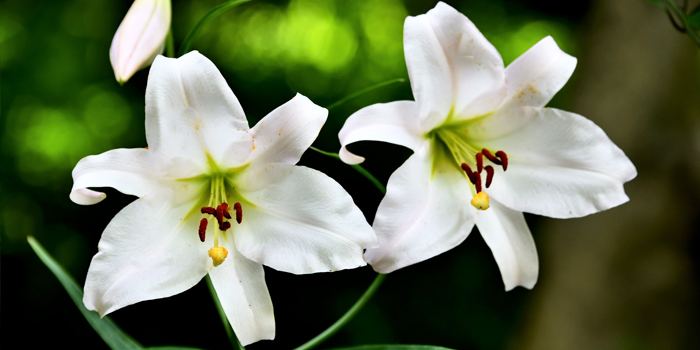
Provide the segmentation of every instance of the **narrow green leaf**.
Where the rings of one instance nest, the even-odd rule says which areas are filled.
[[[142,349],[144,350],[202,350],[204,349],[198,348],[188,347],[168,346],[159,346],[157,347],[150,347]]]
[[[436,346],[422,345],[407,345],[389,344],[384,345],[367,345],[351,347],[338,348],[328,349],[331,350],[454,350],[448,348]]]
[[[87,310],[82,302],[83,296],[82,290],[72,277],[68,273],[43,247],[34,237],[28,235],[27,240],[30,245],[36,254],[57,278],[88,322],[111,349],[141,349],[142,347],[138,342],[125,333],[108,317],[100,318],[97,312]]]
[[[407,80],[403,78],[397,78],[391,80],[385,81],[371,86],[351,94],[337,101],[326,107],[329,110],[339,106],[348,101],[378,88],[396,83],[402,83]]]
[[[221,4],[213,8],[202,17],[189,32],[183,41],[178,52],[178,57],[181,56],[190,51],[190,47],[193,41],[199,33],[204,26],[210,21],[222,14],[226,11],[234,7],[252,0],[232,0]]]
[[[386,193],[386,189],[384,185],[377,179],[368,171],[359,165],[349,165],[354,169],[364,176],[369,180],[384,194]],[[339,154],[321,150],[315,147],[310,147],[310,149],[327,156],[340,160]]]
[[[234,349],[240,350],[244,350],[246,349],[242,346],[230,324],[221,304],[217,294],[210,277],[208,273],[205,278],[209,290],[216,307],[219,315],[228,337],[231,344]]]
[[[333,335],[352,319],[362,308],[374,294],[382,283],[386,276],[386,274],[378,274],[375,279],[369,287],[348,311],[344,315],[328,328],[317,336],[293,350],[309,350],[319,345]]]
[[[686,21],[686,25],[691,28],[696,29],[700,29],[700,6],[699,6],[695,8],[695,9],[688,17]]]
[[[167,35],[166,40],[165,53],[166,57],[173,58],[175,57],[174,40],[172,29],[170,29]]]

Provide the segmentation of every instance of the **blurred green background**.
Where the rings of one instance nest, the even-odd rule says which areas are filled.
[[[424,343],[460,349],[688,349],[698,342],[698,301],[700,204],[700,107],[698,103],[698,54],[691,40],[673,30],[663,10],[643,0],[594,1],[474,0],[446,1],[470,18],[501,53],[506,65],[546,35],[552,35],[562,49],[580,59],[572,79],[549,106],[580,113],[600,125],[637,165],[640,176],[626,186],[631,203],[587,218],[563,220],[526,216],[540,253],[541,278],[532,292],[521,288],[505,293],[496,263],[476,230],[457,248],[428,261],[391,273],[370,303],[324,347],[380,343]],[[82,285],[102,231],[113,216],[135,198],[107,189],[108,199],[96,206],[78,206],[69,200],[72,167],[83,157],[116,148],[145,147],[144,100],[148,69],[142,70],[122,87],[116,82],[107,56],[112,38],[131,1],[79,0],[52,1],[3,0],[0,6],[0,62],[2,93],[0,100],[0,197],[1,265],[0,344],[7,348],[106,348],[69,299],[56,279],[31,251],[25,236],[33,234]],[[290,1],[254,1],[235,8],[208,24],[192,46],[215,62],[243,106],[251,125],[299,91],[323,107],[371,84],[407,76],[402,47],[404,17],[428,12],[435,0],[294,0]],[[278,339],[252,344],[249,349],[285,349],[297,346],[319,333],[346,311],[372,281],[375,273],[369,267],[336,273],[296,276],[266,268],[266,277],[275,309]],[[183,345],[222,350],[229,345],[204,282],[175,297],[139,303],[110,315],[126,331],[146,346]],[[371,223],[381,196],[367,180],[342,163],[309,151],[300,163],[325,172],[344,185]],[[369,104],[412,98],[408,82],[380,88],[332,110],[315,146],[337,153],[337,134],[348,115]],[[351,147],[359,154],[370,155],[365,166],[383,182],[411,154],[406,148],[368,141]],[[173,28],[176,48],[196,21],[221,0],[173,1]]]

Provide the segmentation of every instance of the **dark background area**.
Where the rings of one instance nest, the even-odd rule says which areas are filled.
[[[459,349],[690,349],[698,340],[697,296],[700,194],[700,111],[698,100],[698,51],[691,40],[673,29],[662,9],[643,0],[597,1],[476,0],[447,2],[471,19],[509,63],[546,35],[552,35],[563,50],[579,58],[579,66],[568,84],[549,105],[582,114],[600,125],[634,162],[641,175],[626,186],[631,203],[583,219],[561,220],[526,215],[540,254],[540,280],[532,292],[519,287],[507,293],[492,255],[476,230],[458,247],[432,259],[391,273],[375,296],[353,320],[320,348],[377,343],[433,344]],[[0,344],[5,348],[106,348],[48,269],[39,261],[25,240],[33,234],[82,286],[103,229],[115,214],[135,198],[107,189],[108,199],[95,206],[80,206],[70,202],[71,170],[80,158],[115,148],[145,147],[144,100],[148,69],[142,70],[122,87],[115,81],[108,55],[111,40],[131,1],[64,0],[60,1],[5,0],[0,3],[0,63],[2,91],[0,98],[0,197],[1,265]],[[407,76],[402,47],[404,17],[426,13],[436,1],[295,0],[291,1],[256,1],[239,6],[209,23],[192,45],[217,65],[246,111],[251,126],[298,91],[323,107],[371,84]],[[275,311],[277,339],[248,345],[251,350],[294,348],[313,337],[341,316],[371,283],[375,274],[369,266],[355,270],[298,276],[264,268]],[[145,346],[177,345],[224,350],[229,344],[204,281],[177,296],[134,304],[109,315],[122,328]],[[324,172],[344,186],[371,223],[382,196],[365,178],[341,162],[309,150],[299,163]],[[337,134],[346,118],[358,109],[374,103],[413,98],[409,83],[380,88],[332,110],[315,146],[335,153],[339,148]],[[352,144],[353,152],[368,156],[364,166],[383,182],[411,153],[402,147],[376,142]],[[219,1],[173,1],[173,26],[176,48],[196,21]]]

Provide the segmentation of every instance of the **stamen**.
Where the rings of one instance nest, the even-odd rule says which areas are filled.
[[[224,216],[224,212],[227,211],[228,207],[228,203],[224,202],[223,203],[216,207],[216,217],[220,227],[222,227],[223,220]]]
[[[200,222],[199,229],[198,231],[199,235],[200,241],[203,242],[205,241],[205,237],[208,221],[206,218],[202,218]]]
[[[474,183],[476,190],[477,194],[481,192],[482,192],[482,184],[481,177],[479,173],[474,173],[476,180]]]
[[[216,209],[212,207],[202,207],[201,209],[201,213],[204,214],[216,215]]]
[[[229,209],[223,211],[223,216],[227,219],[231,219],[231,215],[228,210]]]
[[[222,223],[221,223],[219,227],[219,228],[221,231],[225,231],[230,228],[231,228],[231,226],[230,222],[226,221]]]
[[[507,170],[508,162],[508,158],[505,152],[500,150],[496,152],[496,156],[500,158],[504,172],[505,171]]]
[[[471,203],[476,209],[481,210],[485,210],[489,208],[490,204],[488,195],[484,192],[479,192],[472,198]]]
[[[494,174],[494,169],[493,167],[489,165],[484,168],[485,169],[487,174],[486,179],[485,187],[488,189],[492,181]]]
[[[243,215],[242,211],[242,207],[240,203],[238,202],[237,201],[234,205],[234,209],[236,213],[236,220],[238,224],[241,224]]]
[[[480,174],[482,172],[483,166],[483,155],[481,152],[477,152],[479,153],[476,153],[476,160],[477,172]]]
[[[483,155],[487,157],[491,162],[497,165],[501,165],[502,164],[500,160],[489,151],[485,148],[483,148],[482,151]],[[498,151],[501,152],[503,151]]]
[[[214,267],[218,266],[223,263],[223,262],[227,256],[228,252],[224,247],[214,246],[216,247],[212,247],[208,252],[208,255],[212,258]]]
[[[462,163],[461,166],[462,170],[466,173],[470,181],[470,182],[474,184],[476,182],[475,175],[475,174],[471,169],[466,163]]]

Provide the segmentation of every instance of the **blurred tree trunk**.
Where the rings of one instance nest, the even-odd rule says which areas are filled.
[[[698,342],[697,261],[693,262],[693,253],[698,253],[700,214],[700,117],[698,86],[698,50],[690,38],[674,30],[663,10],[647,1],[637,0],[596,0],[590,12],[574,83],[576,87],[574,102],[570,109],[592,120],[604,129],[609,136],[630,158],[637,167],[639,176],[624,187],[631,201],[617,208],[584,218],[565,220],[543,219],[540,228],[534,232],[539,251],[541,271],[539,283],[532,292],[532,299],[522,318],[522,332],[511,344],[513,349],[667,349],[690,348]]]

